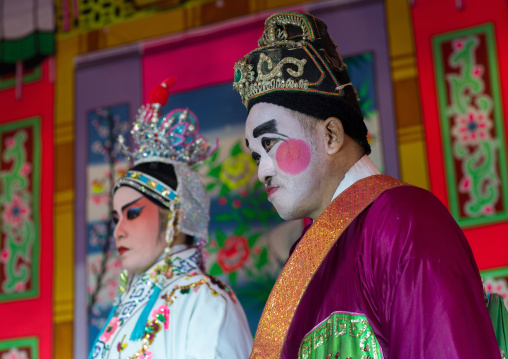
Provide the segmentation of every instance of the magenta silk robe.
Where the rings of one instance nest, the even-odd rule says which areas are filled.
[[[350,312],[362,314],[366,317],[378,341],[382,357],[386,359],[447,358],[500,359],[500,354],[485,304],[481,279],[470,247],[463,233],[442,203],[430,192],[411,186],[404,186],[385,191],[351,223],[334,245],[311,281],[297,308],[284,345],[282,358],[292,359],[297,358],[302,339],[334,312]],[[332,352],[331,358],[344,358],[339,353]]]

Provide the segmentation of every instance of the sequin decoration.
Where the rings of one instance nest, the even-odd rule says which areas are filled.
[[[195,114],[188,109],[175,109],[162,118],[159,115],[160,104],[154,103],[140,108],[131,132],[134,142],[138,147],[131,151],[125,144],[125,140],[121,135],[118,139],[123,154],[129,158],[134,158],[134,165],[144,162],[148,162],[159,161],[169,163],[178,162],[182,162],[191,166],[207,158],[216,150],[217,146],[210,146],[204,137],[198,133],[199,127],[199,123]]]
[[[177,190],[180,200],[180,215],[178,223],[178,229],[187,234],[199,239],[197,246],[203,251],[205,243],[208,239],[208,232],[210,200],[203,185],[198,176],[190,167],[184,164],[175,164],[175,170],[178,180],[178,186]]]
[[[165,184],[153,177],[138,171],[128,171],[126,175],[118,180],[113,190],[113,193],[121,186],[126,184],[139,190],[146,194],[146,190],[150,191],[150,196],[160,201],[168,207],[171,202],[177,200],[179,194]]]
[[[302,297],[313,276],[333,245],[353,220],[384,191],[393,188],[407,184],[386,175],[374,175],[358,181],[347,189],[332,202],[310,228],[300,242],[284,267],[274,286],[266,304],[256,333],[251,359],[274,359],[280,357],[287,334],[295,312]]]

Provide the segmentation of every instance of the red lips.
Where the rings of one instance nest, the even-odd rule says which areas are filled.
[[[265,190],[266,190],[267,196],[269,197],[276,191],[277,191],[279,187],[275,187],[267,186]]]
[[[117,250],[120,255],[121,255],[127,251],[128,249],[128,248],[121,246],[122,247],[118,247]]]

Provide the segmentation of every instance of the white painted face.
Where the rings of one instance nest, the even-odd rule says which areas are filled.
[[[116,240],[116,245],[123,268],[133,273],[142,273],[151,266],[164,250],[166,243],[160,230],[159,207],[136,190],[130,187],[122,186],[115,193],[113,199],[113,221],[117,224],[114,232],[114,236]]]
[[[297,219],[312,215],[322,204],[322,188],[321,184],[325,177],[324,169],[326,152],[322,142],[318,140],[318,131],[314,130],[309,134],[302,126],[292,111],[280,106],[267,103],[258,103],[252,107],[246,122],[245,136],[247,145],[252,152],[252,156],[258,165],[258,178],[265,186],[269,201],[273,204],[279,215],[285,219]]]

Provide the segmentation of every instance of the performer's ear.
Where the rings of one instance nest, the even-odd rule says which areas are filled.
[[[344,143],[344,129],[342,123],[338,118],[334,117],[330,117],[324,121],[324,127],[326,143],[326,148],[327,154],[332,155],[340,151]]]

